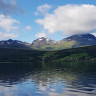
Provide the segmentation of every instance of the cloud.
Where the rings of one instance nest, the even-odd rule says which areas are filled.
[[[36,20],[37,23],[43,26],[46,31],[48,31],[48,33],[53,34],[57,32],[61,32],[64,34],[62,35],[68,36],[78,34],[82,34],[91,33],[96,30],[96,6],[94,5],[85,4],[81,5],[68,5],[60,6],[56,9],[54,10],[53,14],[49,14],[45,15],[43,19],[40,19]]]
[[[43,33],[38,33],[34,36],[36,36],[36,38],[46,37],[46,34],[42,32]]]
[[[53,8],[49,5],[47,4],[43,4],[45,5],[42,5],[37,8],[37,12],[35,12],[35,15],[39,15],[40,12],[42,15],[46,15],[48,13],[49,9]]]
[[[9,32],[12,30],[14,30],[18,29],[18,26],[15,25],[20,23],[19,22],[19,21],[16,20],[11,18],[10,16],[0,15],[0,31],[4,31]]]
[[[33,28],[30,26],[26,26],[25,30],[26,29],[27,30],[31,30]]]
[[[18,29],[19,29],[18,25],[20,22],[15,19],[11,18],[10,16],[0,15],[0,39],[4,39],[15,38],[18,36],[17,33]]]
[[[3,14],[7,14],[16,13],[14,14],[20,13],[24,13],[24,9],[23,11],[21,8],[20,9],[16,3],[16,0],[0,0],[0,12],[5,13]]]
[[[15,38],[19,35],[12,33],[4,33],[0,32],[0,39],[4,39],[2,40],[13,38]]]

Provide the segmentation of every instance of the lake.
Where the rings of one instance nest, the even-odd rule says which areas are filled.
[[[0,96],[96,96],[96,62],[69,62],[51,63],[47,63],[41,62],[43,63],[0,63]]]

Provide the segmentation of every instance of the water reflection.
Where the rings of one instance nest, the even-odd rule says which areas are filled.
[[[96,64],[91,62],[81,62],[67,63],[69,62],[63,63],[65,62],[59,63],[48,63],[41,62],[43,63],[11,63],[5,64],[7,63],[0,64],[0,96],[38,96],[82,96],[96,96]]]

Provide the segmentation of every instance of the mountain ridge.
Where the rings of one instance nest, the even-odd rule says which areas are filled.
[[[14,40],[10,39],[8,40],[4,40],[0,41],[0,48],[11,48],[24,49],[32,49],[29,47],[29,43],[20,41],[18,40]]]
[[[80,35],[76,35],[70,36],[59,41],[50,40],[46,41],[45,39],[47,38],[42,37],[44,38],[41,38],[34,40],[31,46],[33,46],[31,47],[37,50],[49,50],[47,51],[54,50],[59,50],[71,48],[74,48],[83,46],[96,45],[96,37],[94,35],[90,34],[84,34]]]
[[[42,37],[35,40],[31,43],[23,42],[23,41],[8,39],[10,40],[4,40],[0,41],[0,48],[15,48],[28,49],[43,50],[49,51],[58,50],[73,48],[79,47],[83,46],[96,45],[96,37],[94,35],[90,34],[83,34],[81,35],[76,35],[70,36],[59,41],[55,41],[48,38],[46,38]]]

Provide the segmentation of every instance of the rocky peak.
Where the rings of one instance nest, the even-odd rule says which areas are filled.
[[[39,38],[35,40],[32,42],[32,46],[35,46],[40,47],[44,45],[49,45],[53,43],[55,43],[55,41],[54,40],[50,40],[49,38],[42,37],[40,38]]]

